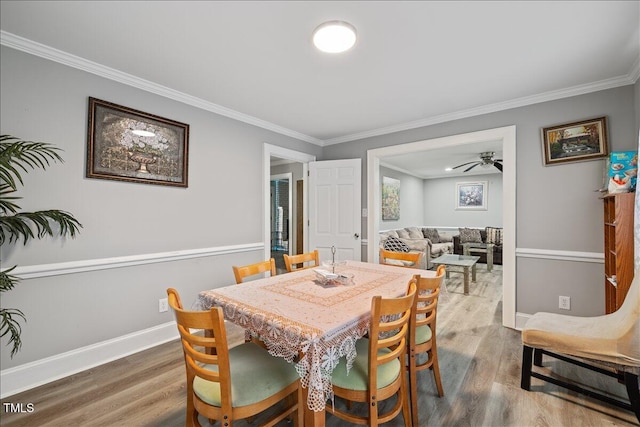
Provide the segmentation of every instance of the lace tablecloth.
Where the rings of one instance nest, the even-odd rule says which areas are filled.
[[[313,269],[303,270],[221,288],[200,292],[193,309],[206,310],[213,306],[223,307],[225,318],[260,337],[272,355],[282,357],[295,364],[303,385],[308,388],[308,407],[313,411],[324,411],[325,402],[333,397],[331,375],[340,357],[346,357],[350,368],[356,355],[354,343],[368,332],[372,296],[379,295],[386,297],[396,297],[405,294],[409,280],[414,274],[435,275],[432,271],[421,270],[352,261],[348,261],[340,272],[354,274],[352,285],[324,285],[319,282]]]

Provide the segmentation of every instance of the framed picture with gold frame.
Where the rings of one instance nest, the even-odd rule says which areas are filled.
[[[569,123],[543,128],[543,138],[544,162],[545,166],[561,163],[591,160],[595,159],[606,158],[609,154],[606,117],[599,117],[597,118]]]
[[[93,178],[182,187],[188,187],[188,147],[189,125],[105,101],[90,97],[89,102],[86,177]]]

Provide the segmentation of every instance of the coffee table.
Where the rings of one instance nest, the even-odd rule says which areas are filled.
[[[493,266],[493,251],[494,243],[463,243],[463,255],[470,255],[474,253],[486,253],[486,259],[487,271],[491,273]]]
[[[469,295],[469,270],[471,270],[471,277],[472,281],[476,282],[476,264],[480,257],[468,255],[446,254],[432,260],[434,265],[444,264],[445,266],[452,267],[461,267],[462,271],[451,270],[447,267],[446,272],[446,278],[449,278],[450,271],[457,272],[462,272],[464,275],[464,294]]]

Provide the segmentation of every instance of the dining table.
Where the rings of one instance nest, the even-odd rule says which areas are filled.
[[[200,292],[194,304],[194,309],[207,310],[215,306],[221,307],[227,320],[245,329],[252,336],[260,338],[272,356],[281,357],[294,364],[300,376],[302,386],[308,390],[304,394],[305,426],[325,426],[325,404],[333,398],[331,375],[341,357],[346,357],[348,369],[356,358],[355,342],[366,335],[369,329],[372,297],[379,295],[385,298],[398,297],[406,293],[410,279],[417,274],[427,277],[436,276],[434,271],[354,261],[343,261],[334,265],[300,270]],[[339,280],[326,280],[327,272],[339,275]]]

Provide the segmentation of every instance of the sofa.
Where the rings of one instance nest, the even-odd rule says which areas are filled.
[[[495,264],[502,265],[502,253],[503,245],[502,228],[494,227],[487,227],[483,228],[459,228],[459,234],[453,236],[453,253],[458,254],[463,254],[463,243],[493,243],[493,263]],[[479,263],[486,263],[486,253],[473,253],[473,255],[480,257]]]
[[[385,249],[399,251],[419,251],[423,253],[420,269],[430,269],[434,266],[432,260],[446,253],[453,253],[453,237],[445,233],[439,233],[437,229],[424,227],[408,227],[399,229],[385,230],[379,233],[380,238],[379,247]]]

